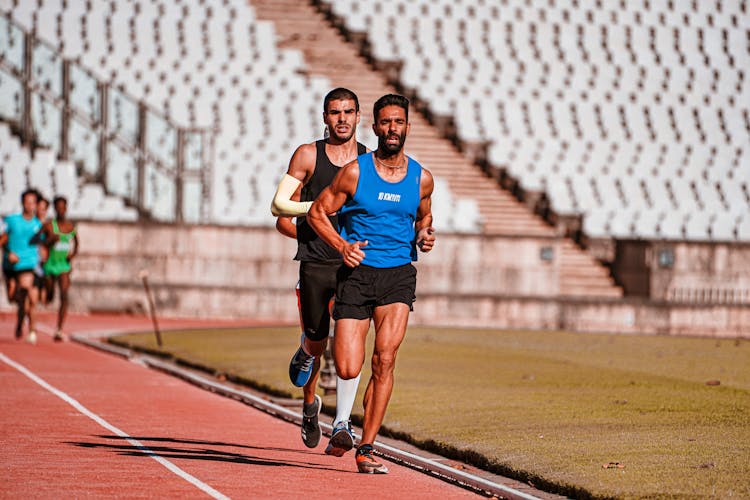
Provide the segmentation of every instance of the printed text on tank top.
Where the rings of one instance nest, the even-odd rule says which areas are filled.
[[[71,234],[72,231],[63,232],[57,221],[53,220],[52,222],[53,226],[53,232],[61,238],[56,242],[54,243],[53,248],[55,251],[62,252],[69,252],[72,246],[72,238],[63,238],[63,236],[67,236]]]

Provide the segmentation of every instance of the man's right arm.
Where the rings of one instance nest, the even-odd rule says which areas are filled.
[[[278,216],[276,224],[276,230],[281,234],[292,239],[296,239],[297,237],[296,225],[291,217]]]
[[[3,249],[10,264],[16,264],[19,260],[18,256],[9,249],[8,246],[10,235],[11,228],[4,218],[3,221],[3,227],[4,225],[3,233],[0,237],[0,241],[2,241]]]
[[[314,171],[316,158],[316,148],[314,143],[299,146],[293,155],[286,173],[281,180],[278,186],[271,205],[271,211],[274,216],[284,216],[288,217],[305,216],[312,202],[305,202],[295,201],[292,199],[295,193],[308,181]]]
[[[297,229],[296,224],[293,217],[278,216],[276,222],[276,228],[278,232],[285,236],[296,240],[297,236]],[[301,189],[297,189],[297,191],[292,195],[291,200],[298,202],[300,199],[301,193]]]
[[[0,217],[0,247],[4,247],[7,242],[8,236],[6,232],[6,225],[5,221],[3,217]]]
[[[356,159],[342,168],[329,186],[322,191],[309,210],[307,222],[326,243],[341,254],[345,264],[350,267],[355,267],[361,263],[365,255],[361,248],[367,245],[367,241],[349,243],[341,237],[329,220],[328,214],[334,214],[355,194],[359,177],[359,166]]]

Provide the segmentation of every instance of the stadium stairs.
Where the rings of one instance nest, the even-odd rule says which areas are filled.
[[[376,70],[362,54],[358,45],[346,38],[329,20],[325,13],[314,5],[296,0],[254,0],[250,3],[255,8],[258,18],[273,21],[276,27],[278,47],[298,49],[303,53],[308,74],[326,76],[333,85],[350,88],[358,94],[362,113],[361,130],[370,128],[372,103],[383,94],[398,91],[389,82],[387,71]],[[517,237],[562,238],[557,231],[522,203],[458,151],[450,140],[444,138],[438,128],[432,125],[420,111],[411,109],[412,132],[406,149],[437,176],[446,179],[452,193],[460,197],[472,198],[477,201],[482,221],[482,233],[490,236]],[[560,255],[560,295],[572,297],[581,296],[617,298],[623,295],[622,289],[615,284],[608,269],[566,237]]]

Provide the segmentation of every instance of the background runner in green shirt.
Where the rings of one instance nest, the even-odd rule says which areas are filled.
[[[66,338],[62,331],[68,307],[68,292],[70,285],[70,274],[72,270],[72,262],[79,249],[79,245],[76,228],[72,221],[67,219],[67,200],[61,196],[56,196],[53,202],[56,218],[44,224],[41,232],[44,234],[44,241],[50,250],[44,266],[47,304],[54,299],[55,283],[58,283],[60,294],[60,303],[58,314],[57,328],[54,337],[55,341],[62,341]]]

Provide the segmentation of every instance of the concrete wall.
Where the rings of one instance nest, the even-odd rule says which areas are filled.
[[[507,328],[512,329],[555,329],[586,332],[681,335],[723,337],[750,337],[750,308],[736,305],[689,306],[635,299],[609,300],[590,300],[495,296],[418,296],[411,322],[415,324],[439,326]]]
[[[147,269],[159,314],[174,316],[219,317],[247,317],[293,323],[299,320],[294,292],[299,266],[292,259],[297,245],[271,228],[234,228],[210,226],[177,227],[172,225],[80,222],[81,253],[74,266],[71,309],[81,311],[146,311],[147,304],[138,272]],[[420,256],[417,298],[412,324],[535,329],[730,336],[750,336],[750,308],[740,305],[700,306],[642,299],[606,300],[557,299],[559,284],[559,260],[540,261],[540,248],[549,247],[559,256],[561,240],[541,238],[518,238],[439,234],[435,251]],[[743,277],[749,268],[748,253],[727,254],[724,250],[695,250],[677,245],[677,256],[668,285],[662,284],[665,275],[657,273],[653,286],[668,289],[680,280],[686,281],[695,267],[693,251],[702,255],[699,270],[713,269],[726,276],[735,265]],[[0,308],[9,309],[4,296]]]
[[[559,258],[548,261],[539,260],[541,247],[551,247],[555,256],[560,255],[561,239],[490,237],[475,235],[454,235],[438,234],[438,240],[434,250],[428,254],[420,254],[418,264],[418,293],[514,295],[552,297],[559,293]]]
[[[94,310],[122,310],[143,309],[145,296],[138,275],[140,270],[148,270],[158,309],[165,314],[207,316],[232,316],[275,317],[296,322],[297,314],[293,290],[297,281],[298,263],[292,260],[297,247],[295,242],[280,235],[272,228],[234,228],[210,226],[187,226],[98,223],[79,223],[81,253],[75,265],[73,308]],[[420,255],[418,294],[496,294],[554,297],[559,289],[557,263],[539,261],[540,247],[559,245],[557,240],[500,238],[460,235],[441,235],[433,253]]]
[[[141,281],[138,277],[139,270],[148,270],[158,312],[168,315],[208,317],[258,317],[291,320],[297,317],[294,295],[298,266],[292,259],[296,248],[295,242],[280,235],[272,228],[244,229],[214,226],[188,226],[93,223],[81,223],[78,228],[82,251],[75,268],[75,307],[93,310],[143,310],[146,304]]]

